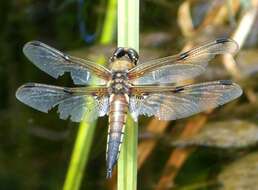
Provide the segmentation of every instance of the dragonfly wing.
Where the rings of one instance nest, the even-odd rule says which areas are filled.
[[[59,115],[61,119],[66,119],[70,117],[71,121],[78,122],[86,118],[86,120],[95,120],[99,116],[103,116],[108,113],[108,106],[109,108],[108,98],[105,94],[105,87],[95,88],[90,87],[76,88],[65,88],[49,85],[40,84],[36,83],[29,83],[22,86],[18,89],[16,93],[16,97],[22,102],[31,107],[35,109],[46,113],[50,110],[56,106],[58,106]]]
[[[173,120],[182,118],[187,117],[205,110],[217,107],[226,103],[238,97],[242,94],[241,88],[236,84],[230,81],[226,81],[218,81],[202,83],[200,84],[188,85],[180,87],[164,87],[160,86],[144,87],[135,87],[135,96],[130,97],[130,103],[129,108],[132,115],[136,121],[139,115],[155,116],[162,120]]]
[[[202,65],[186,64],[173,64],[165,66],[157,70],[151,72],[141,77],[131,81],[135,85],[140,85],[155,84],[160,83],[158,84],[175,83],[188,79],[193,78],[199,75],[205,71],[205,67],[201,66]]]
[[[75,122],[79,122],[83,119],[87,120],[88,121],[93,121],[97,119],[97,117],[101,117],[107,114],[109,105],[108,98],[107,96],[103,97],[98,97],[98,98],[91,96],[83,95],[85,96],[78,96],[72,97],[66,100],[59,104],[58,109],[59,114],[61,119],[66,119],[70,117],[71,120]]]
[[[31,41],[24,45],[23,51],[30,61],[34,63],[38,68],[47,73],[52,77],[57,78],[62,75],[66,72],[70,72],[72,78],[74,83],[80,85],[84,85],[92,81],[94,77],[102,80],[97,81],[103,83],[108,78],[109,74],[109,70],[102,66],[90,61],[81,59],[66,55],[59,51],[41,42],[37,41]]]
[[[204,72],[205,68],[210,60],[214,58],[215,55],[228,53],[233,54],[238,51],[238,44],[234,41],[230,39],[218,39],[214,41],[193,49],[186,52],[175,55],[149,61],[138,65],[130,70],[128,74],[133,84],[143,84],[166,83],[174,83],[183,80],[189,79],[197,76]]]

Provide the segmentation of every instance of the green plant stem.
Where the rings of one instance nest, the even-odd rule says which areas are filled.
[[[94,133],[96,125],[96,123],[92,123],[92,124],[85,122],[81,122],[78,132],[72,156],[64,185],[63,190],[76,190],[80,189],[81,182],[83,175],[84,169],[88,159]]]
[[[85,166],[88,160],[90,150],[96,126],[96,122],[92,123],[89,123],[83,120],[80,124],[75,143],[68,170],[63,188],[63,190],[79,190],[81,185],[82,180]],[[105,18],[102,35],[100,39],[100,43],[104,45],[108,44],[112,42],[115,25],[116,15],[116,0],[109,0],[107,14]],[[101,56],[98,61],[99,64],[105,64],[105,59]]]
[[[100,39],[100,43],[104,45],[108,44],[110,43],[113,36],[115,26],[116,14],[117,0],[109,0],[108,7],[108,11],[105,19],[105,23],[103,27],[102,35]]]
[[[122,145],[121,152],[118,162],[118,190],[136,190],[137,184],[137,156],[138,134],[138,125],[134,122],[130,116],[129,116],[126,124],[124,141]],[[118,16],[117,14],[118,22],[118,47],[127,47],[134,48],[138,53],[139,49],[139,0],[118,0]]]
[[[129,47],[133,48],[137,51],[139,51],[139,0],[118,0],[118,4],[117,8],[118,8],[117,14],[118,13],[117,17],[118,23],[118,46],[125,47]]]

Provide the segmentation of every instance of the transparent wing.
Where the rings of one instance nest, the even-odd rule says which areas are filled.
[[[132,115],[136,121],[139,115],[155,116],[162,120],[173,120],[182,118],[187,117],[205,110],[217,107],[217,106],[222,105],[238,97],[242,94],[241,88],[236,84],[230,81],[224,80],[220,81],[209,82],[198,84],[190,85],[179,87],[146,86],[140,87],[134,87],[133,92],[134,96],[130,97],[130,101],[129,108]]]
[[[45,44],[38,41],[31,41],[24,45],[23,51],[29,60],[35,64],[38,68],[47,73],[52,77],[57,78],[62,75],[66,72],[70,72],[72,78],[74,83],[80,85],[84,85],[93,81],[94,79],[98,83],[105,84],[111,72],[106,68],[96,63],[87,60],[81,59],[66,55],[59,51]]]
[[[234,41],[230,39],[218,39],[214,41],[193,49],[189,51],[179,54],[149,61],[138,65],[130,70],[128,75],[134,85],[143,84],[166,83],[176,83],[176,82],[192,78],[197,76],[204,72],[205,68],[210,60],[214,58],[215,55],[228,53],[233,54],[238,51],[238,44]]]
[[[187,79],[194,78],[194,77],[199,75],[205,71],[205,67],[201,66],[202,65],[186,64],[173,64],[171,65],[163,66],[163,67],[155,71],[153,71],[145,75],[144,76],[130,81],[135,85],[142,85],[157,84],[176,83]]]
[[[95,120],[99,116],[103,116],[107,114],[109,105],[108,98],[106,91],[106,87],[94,87],[72,88],[65,88],[49,85],[40,84],[36,83],[27,83],[19,88],[16,93],[16,97],[22,102],[27,105],[35,109],[47,113],[51,109],[56,106],[58,106],[58,112],[61,119],[66,119],[70,117],[71,121],[78,122],[84,119],[91,121]]]

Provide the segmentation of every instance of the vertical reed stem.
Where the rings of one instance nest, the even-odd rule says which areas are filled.
[[[91,124],[84,121],[80,124],[76,140],[73,151],[72,156],[67,174],[63,188],[63,190],[79,190],[81,185],[81,181],[83,176],[84,170],[86,164],[88,159],[94,133],[96,125],[96,123],[91,123]]]
[[[120,157],[118,161],[118,190],[136,190],[137,184],[137,155],[138,133],[138,125],[133,121],[131,117],[128,117],[125,132],[125,136],[124,141],[122,145]],[[134,48],[138,53],[139,49],[139,0],[118,0],[117,12],[118,12],[117,18],[118,20],[118,47],[127,47]]]

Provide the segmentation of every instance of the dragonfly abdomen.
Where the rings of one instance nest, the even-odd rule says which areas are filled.
[[[126,94],[121,94],[117,95],[113,94],[110,96],[110,100],[109,121],[109,125],[107,141],[107,151],[106,155],[107,163],[107,177],[111,177],[112,173],[112,169],[115,164],[116,164],[120,151],[121,147],[121,144],[123,141],[125,124],[128,110],[128,95]]]

